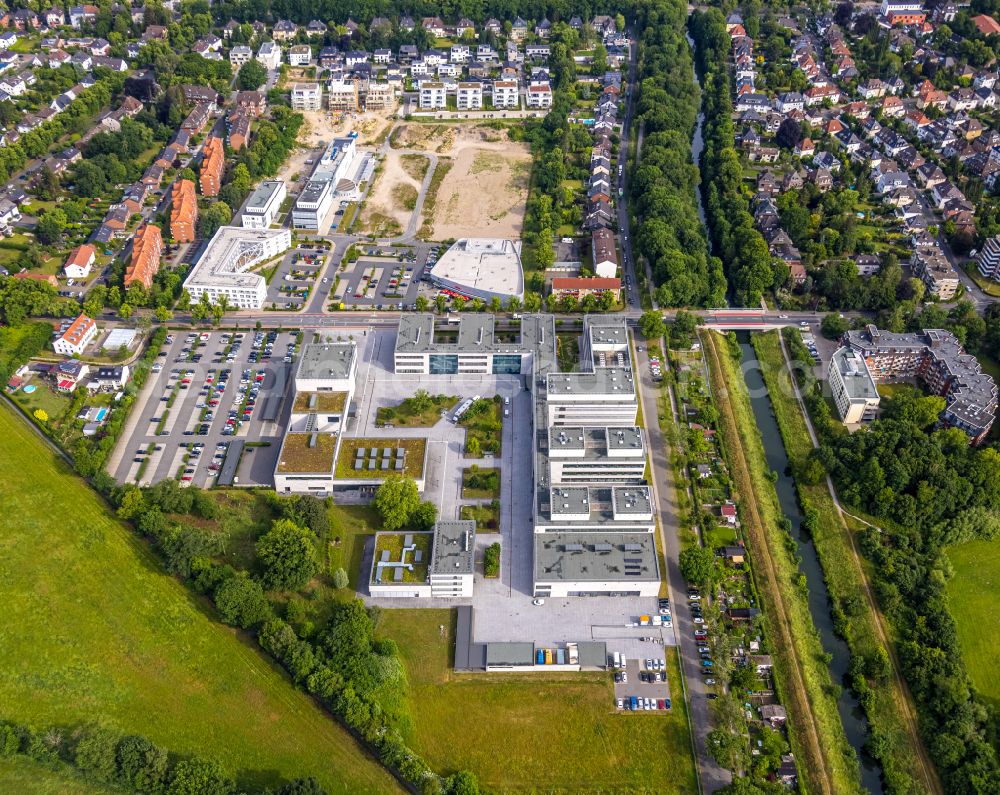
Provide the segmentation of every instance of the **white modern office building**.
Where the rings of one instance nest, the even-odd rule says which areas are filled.
[[[292,215],[292,224],[295,229],[322,230],[333,206],[335,196],[339,185],[346,177],[355,161],[356,149],[356,135],[352,134],[346,137],[336,138],[330,143],[317,163],[309,180],[293,206]]]
[[[488,301],[495,297],[505,301],[512,297],[522,300],[524,291],[524,279],[520,256],[520,242],[501,238],[464,238],[456,241],[429,270],[428,275],[432,283],[470,297]]]
[[[287,194],[284,182],[280,180],[267,180],[260,183],[251,194],[244,207],[241,218],[243,229],[266,229],[274,223]]]
[[[660,565],[655,546],[655,522],[651,492],[645,480],[647,450],[643,430],[636,426],[638,409],[627,328],[623,320],[587,317],[581,340],[580,372],[558,372],[554,318],[549,315],[523,315],[518,339],[497,335],[493,315],[465,313],[448,325],[447,336],[436,335],[434,315],[405,313],[401,318],[394,359],[396,373],[428,375],[468,374],[521,375],[529,381],[532,403],[531,420],[535,445],[532,458],[532,514],[533,586],[535,597],[556,597],[604,595],[656,596],[660,586]]]
[[[237,227],[226,226],[218,228],[183,284],[194,302],[199,301],[204,293],[214,305],[224,295],[231,307],[243,309],[261,309],[266,298],[267,286],[263,275],[251,272],[250,269],[280,255],[291,246],[291,232],[287,229],[248,229]]]

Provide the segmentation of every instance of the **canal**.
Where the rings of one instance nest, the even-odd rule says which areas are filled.
[[[702,131],[704,120],[704,113],[700,102],[696,123],[691,143],[691,156],[693,164],[700,169],[700,159],[704,146]],[[699,187],[696,193],[698,215],[703,226],[707,228],[707,223],[704,209],[702,192]],[[685,36],[691,50],[693,61],[696,60],[696,51],[695,42],[686,31]],[[697,71],[697,67],[693,64],[694,79],[701,91],[701,82]]]
[[[884,793],[879,765],[862,750],[867,737],[867,722],[856,698],[848,686],[847,675],[850,659],[850,653],[846,642],[835,634],[829,595],[815,548],[810,538],[802,529],[802,517],[785,449],[748,331],[738,335],[743,359],[743,369],[755,418],[761,434],[768,467],[777,474],[776,488],[781,510],[792,524],[791,533],[801,558],[800,571],[805,575],[809,593],[809,608],[813,622],[818,631],[823,649],[832,656],[830,667],[832,681],[842,685],[838,708],[848,741],[856,751],[861,763],[861,784],[870,793]]]

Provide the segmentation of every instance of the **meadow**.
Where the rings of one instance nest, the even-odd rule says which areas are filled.
[[[956,623],[962,655],[970,677],[982,697],[995,708],[1000,708],[1000,647],[996,640],[1000,633],[1000,623],[996,611],[996,596],[1000,587],[1000,541],[973,541],[947,549],[947,555],[954,568],[954,576],[948,581],[949,610]]]
[[[111,515],[103,502],[6,406],[0,412],[0,573],[0,601],[5,605],[5,619],[0,628],[0,717],[38,726],[100,720],[124,731],[142,734],[172,752],[217,759],[245,787],[258,789],[301,776],[315,775],[330,793],[398,792],[396,783],[351,737],[256,650],[250,639],[213,621],[209,605],[165,573],[147,546]],[[8,764],[0,773],[8,779],[19,772]]]

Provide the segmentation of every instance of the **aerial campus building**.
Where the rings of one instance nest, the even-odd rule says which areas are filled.
[[[430,375],[465,374],[525,375],[531,387],[533,439],[533,587],[535,596],[657,595],[661,576],[655,545],[652,497],[644,478],[647,452],[643,430],[635,426],[638,409],[627,328],[621,319],[587,317],[581,344],[581,371],[563,374],[557,370],[555,323],[551,315],[524,315],[517,342],[498,339],[493,315],[462,314],[456,334],[444,340],[436,338],[434,316],[427,314],[408,314],[401,316],[394,361],[395,373]]]
[[[241,221],[243,228],[250,229],[267,229],[276,219],[286,195],[286,190],[284,182],[280,180],[268,180],[260,183],[251,194],[242,212]]]
[[[471,597],[473,593],[475,570],[475,520],[439,520],[430,533],[378,533],[376,538],[368,593],[373,597],[394,598],[432,597],[441,598]]]
[[[306,493],[326,496],[337,490],[375,489],[388,474],[401,474],[413,478],[419,490],[423,490],[428,446],[426,438],[367,438],[348,436],[344,433],[354,397],[358,360],[356,344],[350,340],[326,337],[303,346],[295,379],[295,390],[289,422],[274,472],[275,490],[280,493]]]
[[[292,223],[295,229],[322,230],[333,206],[335,197],[339,194],[352,193],[357,189],[356,182],[347,178],[355,161],[356,149],[356,133],[346,137],[336,138],[329,144],[317,163],[310,178],[293,206],[292,215]]]
[[[876,382],[890,382],[914,378],[920,381],[929,391],[946,399],[946,406],[938,417],[944,426],[961,428],[976,445],[985,438],[994,420],[998,402],[998,390],[995,380],[983,371],[975,357],[965,352],[958,340],[951,332],[940,329],[926,329],[921,332],[899,334],[880,330],[873,324],[864,329],[847,331],[841,340],[844,347],[835,352],[830,369],[830,383],[841,419],[846,423],[872,418],[878,405],[878,394],[872,390]]]
[[[488,301],[495,297],[505,301],[511,297],[523,299],[524,281],[520,257],[519,243],[506,239],[480,238],[458,239],[431,268],[428,275],[432,283],[463,295]]]
[[[266,299],[267,284],[263,275],[249,272],[249,269],[279,255],[291,246],[291,232],[287,229],[249,229],[224,225],[217,230],[183,284],[195,303],[206,293],[211,303],[217,303],[220,296],[225,296],[230,306],[245,309],[260,309]]]

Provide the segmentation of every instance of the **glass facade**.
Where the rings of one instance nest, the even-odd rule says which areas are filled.
[[[458,356],[450,354],[432,354],[429,358],[429,370],[430,374],[457,374],[458,370]]]
[[[521,374],[521,368],[522,356],[519,354],[510,355],[496,354],[493,357],[493,365],[492,370],[493,374]]]

